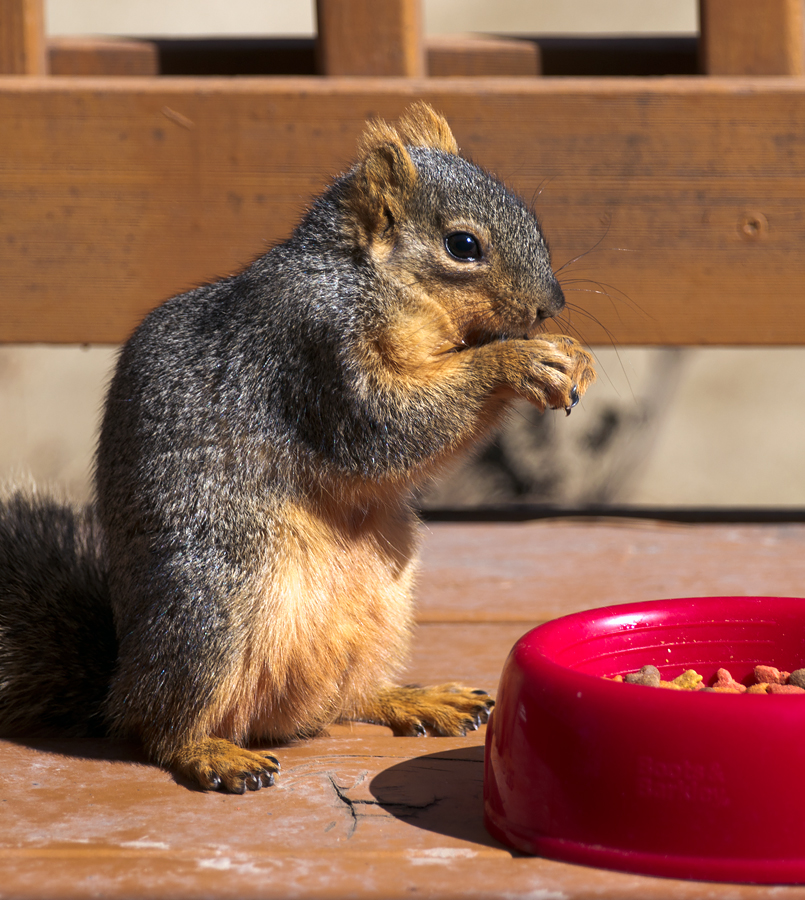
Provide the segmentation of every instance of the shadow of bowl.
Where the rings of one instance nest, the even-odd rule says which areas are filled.
[[[519,855],[490,836],[483,825],[483,770],[484,746],[440,752],[405,760],[381,772],[371,781],[370,790],[379,805],[389,814],[410,824],[428,831]]]

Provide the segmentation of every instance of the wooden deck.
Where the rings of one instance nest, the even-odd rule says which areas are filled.
[[[36,897],[309,898],[321,897],[602,898],[710,898],[728,900],[769,897],[770,888],[685,882],[628,875],[517,855],[487,836],[482,823],[483,730],[460,739],[394,738],[380,726],[335,727],[329,736],[280,750],[283,770],[276,786],[253,795],[229,796],[199,792],[144,763],[135,747],[99,742],[0,744],[0,898]],[[727,594],[802,595],[805,591],[805,524],[681,525],[629,520],[564,520],[519,523],[426,525],[417,638],[406,680],[428,682],[455,678],[493,691],[509,648],[521,634],[545,619],[583,608],[664,597]],[[776,898],[805,897],[805,887],[774,888]]]

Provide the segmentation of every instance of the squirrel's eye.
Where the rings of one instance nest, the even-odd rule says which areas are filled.
[[[448,253],[454,258],[460,261],[476,261],[481,259],[483,254],[478,240],[472,234],[465,232],[455,232],[447,235],[444,240],[445,247]]]

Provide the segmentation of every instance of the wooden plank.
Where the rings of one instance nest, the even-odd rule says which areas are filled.
[[[10,78],[0,80],[0,341],[120,342],[149,308],[174,292],[234,271],[288,233],[312,196],[349,163],[366,117],[396,118],[412,100],[424,97],[447,115],[464,150],[518,190],[539,211],[571,308],[557,326],[600,344],[805,344],[805,259],[801,251],[805,237],[805,133],[793,125],[805,119],[805,84],[789,79],[413,79],[56,79]]]
[[[632,875],[520,855],[501,845],[486,832],[482,822],[483,729],[464,738],[394,738],[367,725],[281,749],[283,769],[274,787],[244,796],[204,793],[174,782],[170,776],[145,765],[132,746],[87,741],[20,743],[0,741],[2,822],[0,826],[0,873],[5,897],[61,900],[96,897],[128,899],[161,897],[323,900],[343,898],[394,900],[415,897],[487,900],[491,897],[522,898],[681,900],[759,900],[770,896],[769,887],[692,882]],[[772,895],[780,900],[802,900],[802,888],[775,887]]]
[[[320,74],[332,76],[423,76],[425,72],[421,0],[383,0],[382,4],[373,0],[317,0],[318,57]]]
[[[425,38],[428,75],[432,77],[537,76],[541,73],[539,45],[532,41],[489,38],[479,35],[432,35]]]
[[[797,76],[805,73],[805,35],[803,31],[803,0],[700,0],[701,48],[702,72],[713,75],[786,75]]]
[[[523,632],[543,621],[574,611],[631,602],[674,597],[717,596],[801,596],[805,591],[805,562],[799,549],[805,541],[805,525],[705,524],[688,525],[624,520],[552,520],[484,525],[468,523],[428,523],[422,554],[422,575],[419,588],[418,621],[442,629],[448,642],[449,629],[461,623],[520,624]]]
[[[39,75],[46,74],[47,70],[43,0],[0,0],[0,75],[12,74]]]
[[[49,39],[47,43],[50,75],[67,76],[154,76],[159,74],[159,61],[156,43],[141,41],[101,38],[64,36]]]

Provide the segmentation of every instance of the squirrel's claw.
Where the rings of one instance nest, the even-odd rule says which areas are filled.
[[[256,791],[263,787],[273,786],[274,782],[274,772],[261,771],[259,772],[252,772],[247,774],[244,780],[246,789],[250,791]]]
[[[573,385],[570,392],[570,397],[571,403],[564,407],[567,416],[569,416],[573,408],[579,403],[580,397],[577,385]]]

